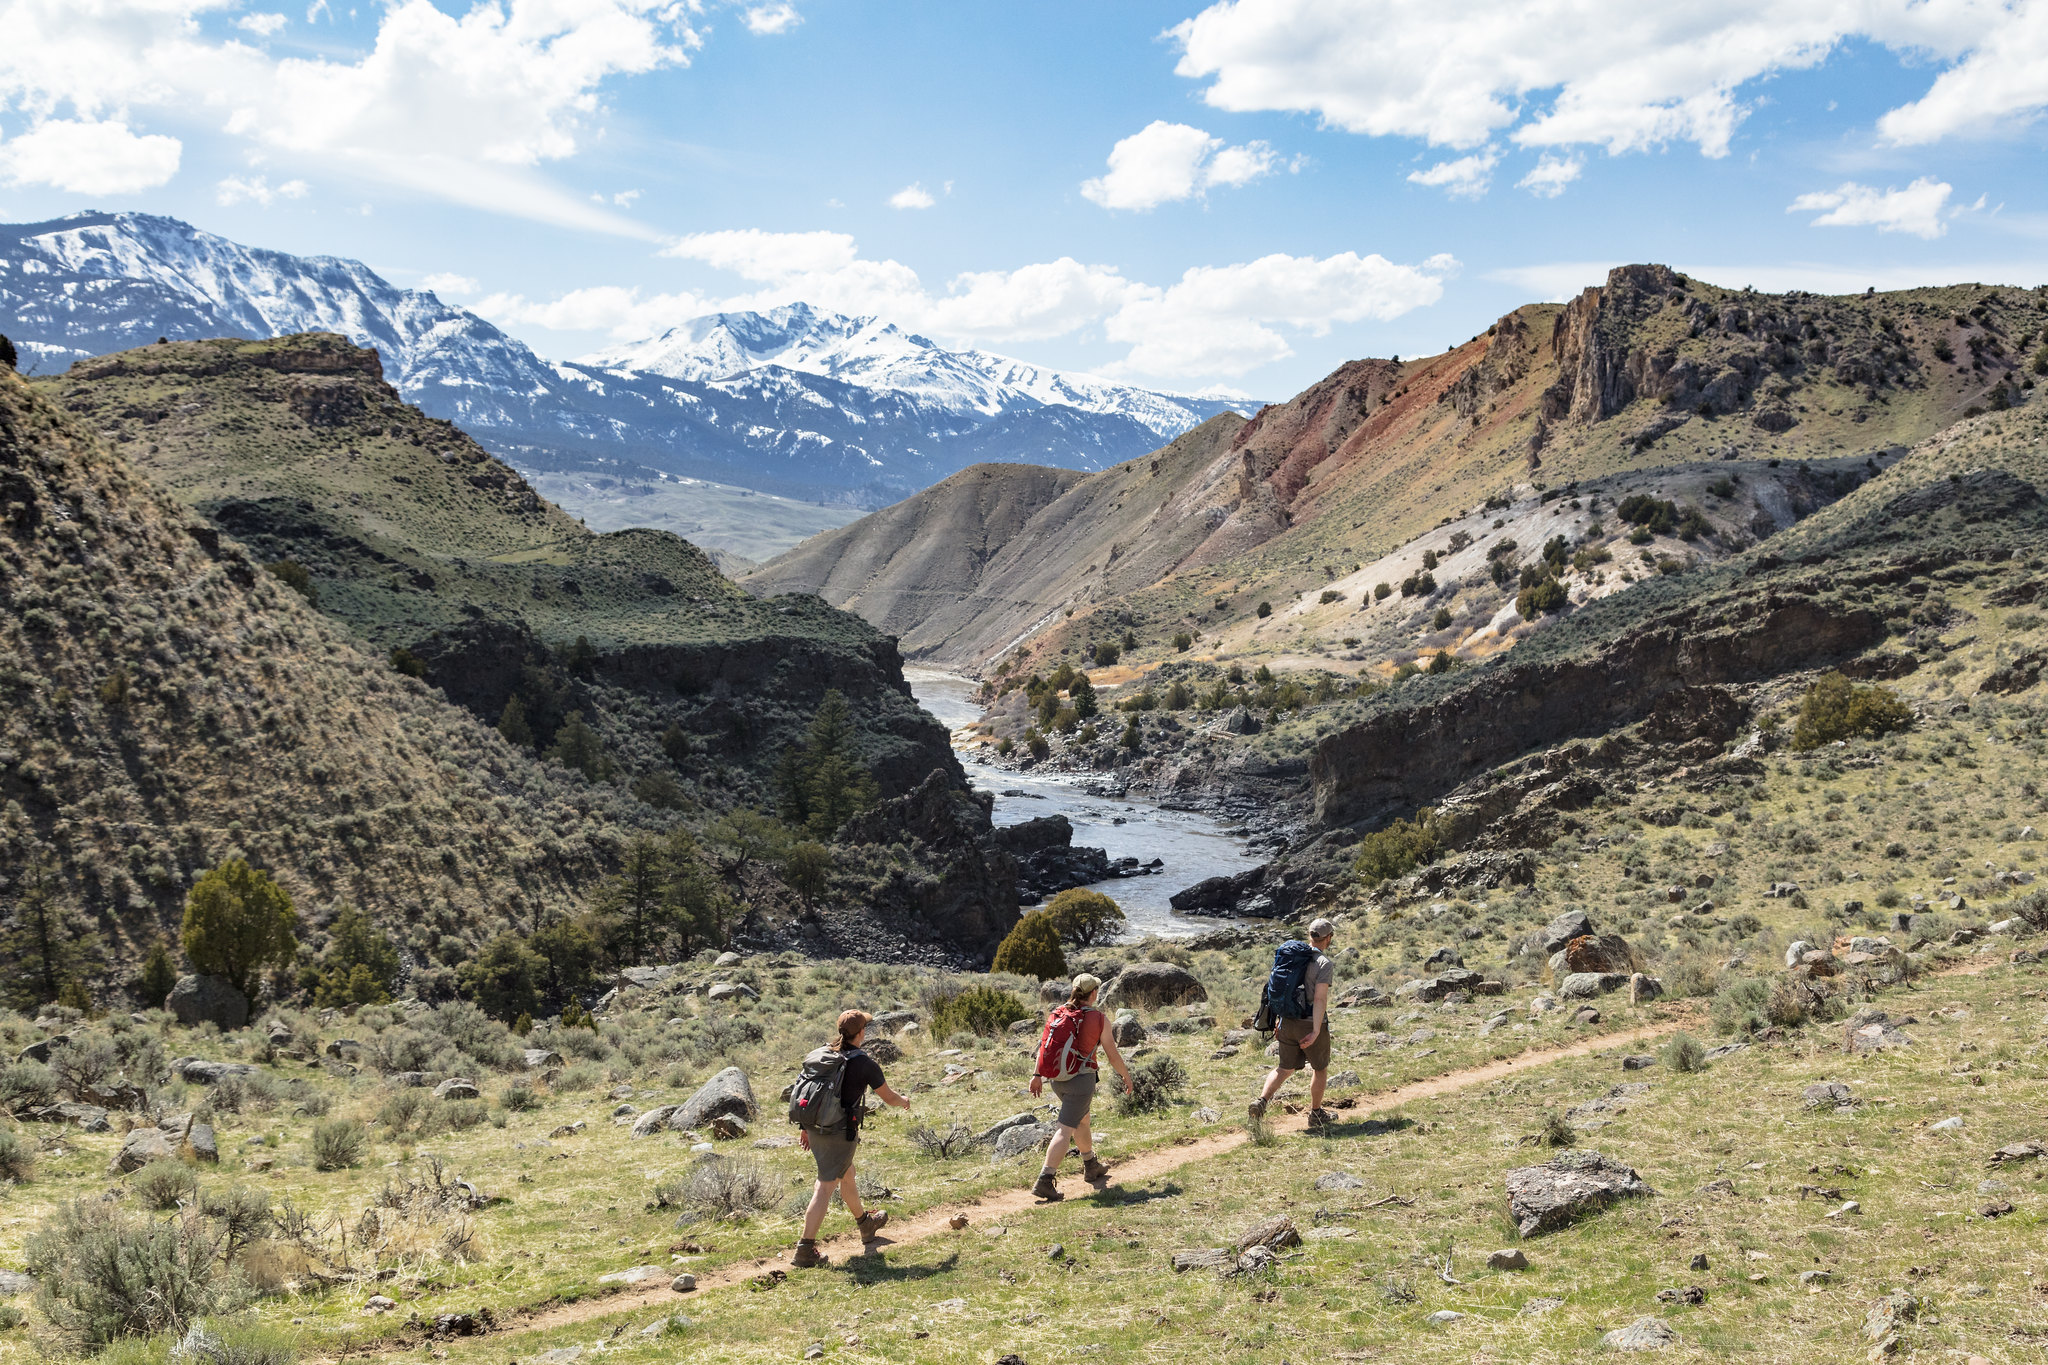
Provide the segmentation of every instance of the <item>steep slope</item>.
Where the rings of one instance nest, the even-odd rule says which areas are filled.
[[[1494,515],[1597,480],[1719,463],[1746,488],[1783,484],[1776,475],[1748,472],[1803,459],[1884,459],[1971,412],[2031,403],[2048,323],[2048,290],[1955,286],[1836,298],[1722,289],[1656,266],[1622,267],[1568,305],[1529,305],[1501,318],[1485,335],[1439,357],[1351,362],[1288,402],[1265,408],[1202,464],[1168,459],[1159,476],[1177,481],[1146,525],[1118,521],[1109,536],[1123,570],[1069,556],[1062,574],[1001,578],[1007,622],[1023,622],[1035,657],[1071,656],[1082,643],[1134,633],[1139,663],[1163,660],[1182,631],[1202,638],[1200,655],[1385,667],[1386,659],[1343,659],[1346,637],[1365,634],[1334,609],[1292,631],[1256,630],[1255,606],[1335,593],[1354,610],[1370,566],[1463,517],[1484,531]],[[988,668],[1012,638],[898,615],[891,622],[918,655],[970,670]],[[822,586],[830,578],[810,566],[819,554],[868,558],[848,548],[871,533],[886,544],[885,525],[871,519],[799,548],[747,580],[771,586],[793,571]],[[1451,649],[1487,621],[1477,591],[1469,601],[1447,593],[1437,603],[1468,622]],[[1783,522],[1775,517],[1766,529],[1720,524],[1713,549],[1725,554]],[[1151,469],[1139,459],[1091,477],[1106,489]],[[969,599],[971,584],[908,582],[895,595],[931,589]],[[1069,496],[1077,506],[1116,507],[1084,481]],[[849,602],[854,585],[840,578],[826,595]]]
[[[1149,457],[1094,475],[1017,465],[979,465],[889,509],[813,539],[741,580],[753,592],[814,592],[898,635],[909,655],[951,667],[978,667],[1043,627],[1063,604],[1149,585],[1208,540],[1222,503],[1210,477],[1244,419],[1226,413],[1203,424]]]
[[[1166,395],[977,352],[952,353],[873,318],[846,318],[795,305],[766,314],[721,314],[573,363],[548,363],[488,322],[427,292],[397,289],[358,262],[247,248],[174,219],[134,214],[80,214],[51,222],[0,226],[0,328],[24,347],[24,368],[39,370],[153,341],[334,331],[379,350],[399,392],[435,415],[459,422],[530,471],[620,473],[642,480],[659,474],[713,480],[800,498],[881,507],[977,461],[1022,459],[1091,470],[1140,453],[1225,407],[1222,402]]]
[[[314,611],[214,527],[181,506],[41,391],[0,370],[0,870],[11,894],[34,862],[50,865],[59,897],[92,910],[116,949],[109,971],[174,924],[186,889],[199,871],[235,851],[273,869],[319,923],[343,900],[365,907],[396,928],[419,966],[455,959],[497,926],[573,909],[607,867],[640,808],[619,792],[564,781],[418,681],[395,673],[346,628]]]
[[[664,531],[594,534],[550,504],[454,425],[407,406],[381,378],[378,355],[328,334],[254,342],[173,342],[86,361],[41,384],[219,530],[246,542],[265,562],[290,560],[304,567],[320,607],[384,651],[405,648],[424,665],[424,678],[492,724],[516,695],[543,752],[575,710],[598,729],[620,782],[660,776],[758,801],[775,759],[832,687],[849,698],[865,755],[888,795],[912,790],[937,768],[962,783],[943,731],[910,700],[893,644],[862,622],[811,597],[759,602],[733,586],[698,548]],[[660,741],[672,724],[689,737],[687,751]]]

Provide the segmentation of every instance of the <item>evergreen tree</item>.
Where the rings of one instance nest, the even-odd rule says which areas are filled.
[[[1092,684],[1085,674],[1076,677],[1070,687],[1069,692],[1070,703],[1075,714],[1080,720],[1087,720],[1098,714],[1098,701]]]
[[[813,908],[817,899],[828,889],[831,866],[831,851],[822,843],[806,840],[791,847],[785,857],[781,870],[782,879],[799,895],[807,909]]]
[[[138,987],[142,1003],[148,1008],[161,1008],[177,980],[178,972],[167,939],[159,937],[153,941],[146,955],[138,980]]]
[[[589,916],[558,919],[536,931],[531,940],[531,946],[541,965],[539,982],[550,1000],[566,1002],[590,988],[594,981],[594,968],[600,956],[600,943]]]
[[[585,722],[581,711],[574,711],[569,714],[545,755],[549,760],[580,772],[589,781],[594,783],[607,779],[611,766],[604,753],[602,743],[596,732]]]
[[[491,1017],[509,1021],[540,1008],[535,984],[544,974],[544,964],[519,935],[508,930],[492,939],[479,954],[458,971],[458,982],[463,992]]]
[[[25,1014],[59,999],[68,983],[80,979],[105,957],[101,941],[80,916],[66,910],[57,901],[55,879],[47,860],[33,859],[21,875],[12,911],[0,928],[0,961],[7,969],[0,977],[0,997]]]
[[[395,995],[402,963],[396,944],[363,913],[351,905],[343,907],[330,930],[330,943],[309,983],[303,976],[300,983],[310,988],[315,1004],[321,1007],[386,1003]]]
[[[184,950],[198,971],[223,977],[253,1003],[256,999],[263,967],[288,965],[296,955],[296,914],[289,895],[263,871],[252,868],[241,858],[230,858],[200,877],[188,897],[181,933]]]
[[[662,844],[651,835],[640,834],[627,843],[620,872],[606,881],[597,898],[600,934],[608,955],[621,966],[642,965],[650,960],[650,955],[668,939],[672,923],[668,883],[670,871]]]
[[[1057,922],[1045,910],[1033,910],[1024,914],[998,947],[992,966],[993,971],[1033,976],[1041,980],[1065,976],[1067,970]]]
[[[779,811],[786,823],[807,830],[816,840],[830,841],[847,819],[879,800],[879,791],[863,764],[857,748],[850,707],[841,693],[832,689],[825,694],[801,744],[792,744],[779,759],[775,776]]]
[[[733,906],[725,887],[707,862],[696,839],[680,825],[670,833],[666,850],[668,906],[678,941],[678,955],[686,958],[703,946],[722,947]]]
[[[535,744],[535,735],[527,718],[524,705],[518,694],[514,693],[508,700],[496,728],[503,738],[515,747],[531,751]]]

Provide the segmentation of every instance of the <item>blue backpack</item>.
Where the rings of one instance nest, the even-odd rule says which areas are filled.
[[[1290,940],[1276,950],[1273,969],[1267,982],[1263,1001],[1266,1011],[1276,1018],[1309,1018],[1313,1016],[1313,998],[1308,986],[1308,979],[1318,956],[1317,950],[1306,942]]]

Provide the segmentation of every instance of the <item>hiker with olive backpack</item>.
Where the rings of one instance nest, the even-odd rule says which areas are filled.
[[[1332,1120],[1322,1106],[1332,1046],[1327,1025],[1328,1000],[1334,981],[1334,963],[1327,953],[1337,926],[1327,918],[1316,918],[1308,927],[1309,943],[1291,940],[1278,947],[1255,1023],[1260,1032],[1276,1032],[1279,1049],[1279,1064],[1267,1077],[1261,1095],[1247,1107],[1253,1120],[1262,1119],[1272,1099],[1293,1073],[1306,1064],[1312,1069],[1310,1129],[1326,1127]]]
[[[1060,1102],[1058,1130],[1048,1145],[1044,1164],[1031,1193],[1048,1202],[1065,1198],[1057,1189],[1057,1170],[1070,1147],[1082,1155],[1085,1180],[1100,1187],[1108,1181],[1108,1168],[1095,1156],[1089,1115],[1098,1081],[1097,1047],[1102,1047],[1129,1092],[1133,1085],[1130,1072],[1106,1026],[1106,1015],[1094,1004],[1100,985],[1098,978],[1083,972],[1072,983],[1069,1000],[1050,1013],[1040,1039],[1030,1093],[1037,1098],[1048,1080]]]
[[[815,1239],[836,1191],[854,1218],[864,1244],[872,1241],[889,1218],[885,1210],[864,1211],[858,1191],[854,1163],[867,1092],[871,1089],[887,1104],[909,1110],[910,1102],[888,1085],[882,1069],[860,1046],[872,1016],[858,1010],[847,1010],[838,1017],[836,1041],[809,1054],[790,1093],[788,1118],[799,1127],[799,1145],[814,1156],[818,1177],[805,1215],[802,1235],[791,1261],[796,1268],[807,1268],[823,1264]]]

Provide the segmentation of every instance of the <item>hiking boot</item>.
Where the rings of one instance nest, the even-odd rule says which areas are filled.
[[[1051,1171],[1042,1170],[1032,1189],[1033,1197],[1048,1202],[1057,1202],[1065,1197],[1058,1191],[1055,1176]]]
[[[1248,1115],[1254,1120],[1262,1120],[1267,1112],[1268,1100],[1262,1097],[1254,1100],[1247,1105]]]
[[[1328,1128],[1334,1124],[1334,1118],[1328,1111],[1320,1107],[1316,1107],[1310,1111],[1308,1118],[1308,1128],[1312,1131]]]
[[[1092,1154],[1084,1159],[1084,1177],[1087,1182],[1097,1185],[1106,1185],[1110,1176],[1109,1168]]]
[[[873,1241],[890,1217],[887,1210],[870,1210],[855,1221],[863,1242]]]
[[[814,1242],[800,1242],[791,1258],[791,1264],[796,1268],[813,1268],[824,1264],[824,1259],[817,1250]]]

